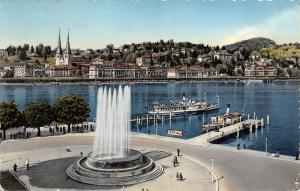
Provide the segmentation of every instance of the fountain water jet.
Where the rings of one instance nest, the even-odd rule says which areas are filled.
[[[163,173],[163,168],[157,163],[150,158],[137,151],[130,148],[130,128],[131,106],[131,92],[129,86],[121,87],[116,88],[99,88],[97,98],[96,128],[93,152],[82,158],[68,167],[66,172],[69,177],[76,181],[88,184],[109,186],[124,185],[130,185],[151,180],[159,176]]]
[[[99,159],[108,159],[119,158],[123,157],[127,155],[130,149],[130,109],[131,102],[130,97],[130,88],[126,85],[123,89],[120,85],[118,89],[114,89],[108,88],[108,92],[106,88],[99,88],[98,92],[97,101],[96,128],[96,132],[94,144],[92,157]]]

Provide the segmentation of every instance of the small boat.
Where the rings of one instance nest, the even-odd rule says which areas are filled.
[[[168,135],[172,136],[181,137],[183,136],[183,131],[179,130],[170,130],[169,128],[168,133]]]
[[[162,115],[178,115],[191,114],[195,114],[198,112],[208,111],[215,110],[219,109],[219,104],[211,104],[205,101],[190,100],[185,98],[185,96],[183,96],[182,101],[178,102],[175,102],[171,101],[171,103],[163,104],[157,103],[159,102],[154,103],[154,111],[149,111],[149,114]]]
[[[217,130],[218,131],[219,129],[229,125],[232,125],[239,122],[244,120],[244,118],[245,114],[242,112],[227,112],[224,114],[212,117],[211,116],[211,120],[207,123],[202,125],[202,130],[205,132]]]

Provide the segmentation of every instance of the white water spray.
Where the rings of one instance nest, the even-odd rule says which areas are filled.
[[[99,88],[98,93],[97,99],[96,122],[96,132],[93,149],[93,158],[102,159],[122,158],[127,155],[130,149],[130,127],[131,105],[131,91],[129,86],[124,87],[120,86],[117,88]]]

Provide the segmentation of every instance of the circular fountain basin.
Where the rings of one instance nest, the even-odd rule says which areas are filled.
[[[138,151],[131,149],[128,155],[119,158],[105,159],[100,159],[91,153],[86,157],[80,159],[69,167],[66,172],[69,177],[74,180],[80,182],[88,184],[96,185],[111,186],[118,186],[131,185],[151,180],[160,176],[163,172],[163,168],[157,163],[150,158],[144,155]]]

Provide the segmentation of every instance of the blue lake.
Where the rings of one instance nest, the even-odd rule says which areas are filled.
[[[146,111],[145,106],[149,106],[149,110],[153,109],[153,102],[157,101],[162,102],[167,102],[170,100],[180,100],[183,94],[192,99],[204,99],[202,92],[206,92],[208,102],[216,102],[216,95],[219,95],[221,107],[219,111],[210,112],[205,114],[187,116],[175,117],[171,120],[167,120],[154,126],[153,123],[137,127],[135,122],[132,123],[132,130],[144,133],[158,134],[166,137],[168,129],[182,130],[184,139],[190,138],[198,135],[202,133],[201,125],[203,121],[208,121],[212,116],[225,111],[227,104],[231,104],[231,111],[241,111],[245,105],[245,112],[253,115],[254,111],[259,118],[269,115],[271,123],[270,126],[258,131],[244,135],[240,139],[232,138],[223,143],[232,146],[236,146],[237,142],[244,143],[251,149],[264,151],[265,147],[265,138],[268,138],[268,150],[272,151],[279,149],[280,153],[292,155],[298,150],[300,139],[300,93],[299,89],[300,85],[300,81],[280,81],[266,84],[261,82],[252,81],[248,82],[193,82],[147,83],[141,83],[131,84],[132,96],[132,118],[135,119],[137,115],[146,115]],[[91,110],[89,121],[92,121],[95,115],[97,91],[100,85],[72,85],[68,84],[62,85],[28,85],[24,84],[18,85],[14,85],[10,84],[6,85],[2,84],[0,87],[0,101],[15,101],[21,110],[25,108],[27,104],[33,101],[40,101],[52,103],[60,96],[69,94],[80,95],[89,103]]]

